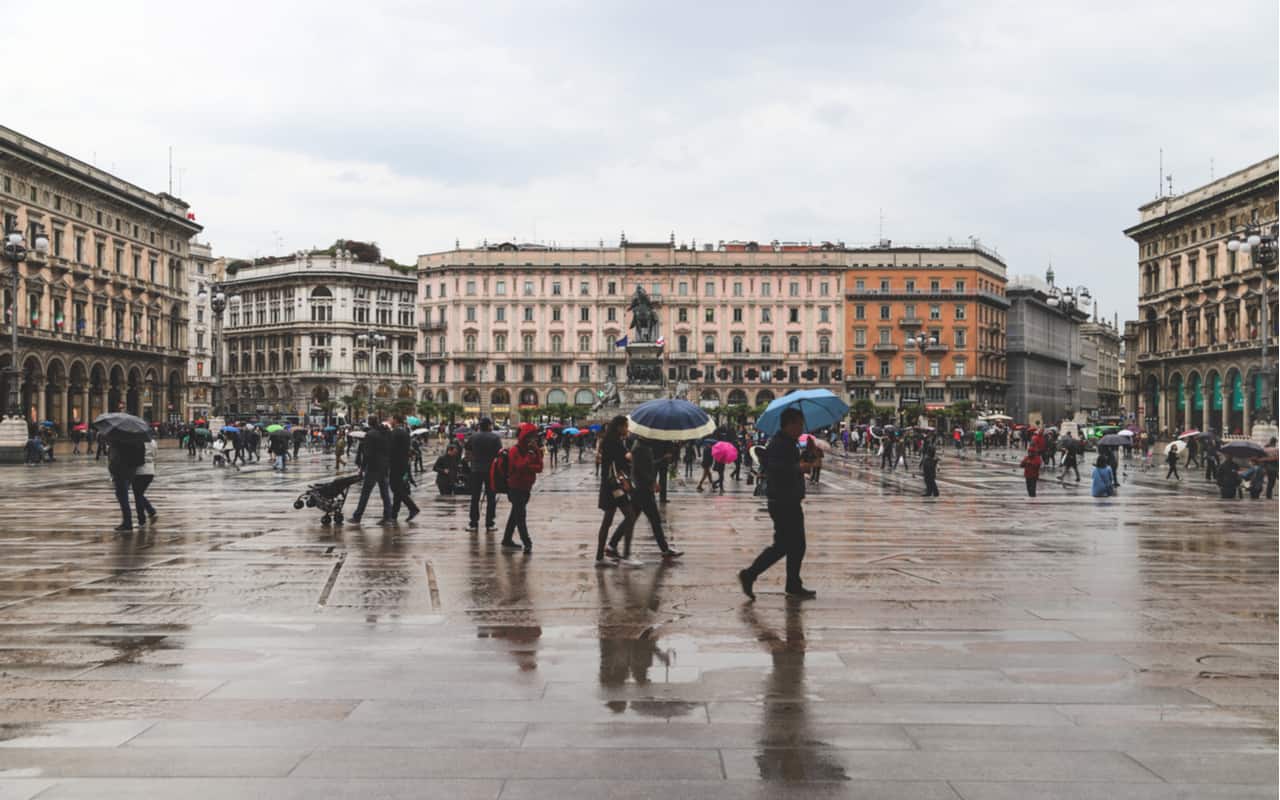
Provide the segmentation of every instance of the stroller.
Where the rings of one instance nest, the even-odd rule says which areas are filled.
[[[362,481],[362,475],[356,474],[338,478],[330,482],[310,485],[294,502],[294,509],[311,508],[319,508],[323,513],[320,524],[329,525],[332,521],[341,524],[344,520],[342,510],[350,487]]]

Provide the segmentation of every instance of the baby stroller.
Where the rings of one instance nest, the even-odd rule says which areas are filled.
[[[219,438],[212,443],[211,448],[213,455],[213,467],[223,467],[227,466],[235,449],[223,439]]]
[[[342,510],[350,487],[362,481],[361,475],[357,474],[336,479],[330,482],[310,485],[294,502],[294,509],[300,509],[304,507],[319,508],[323,513],[320,524],[329,525],[332,521],[341,524],[344,520]]]

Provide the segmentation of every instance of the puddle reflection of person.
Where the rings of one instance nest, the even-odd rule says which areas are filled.
[[[499,557],[491,537],[480,539],[472,538],[469,564],[473,607],[467,613],[477,620],[477,638],[506,641],[508,655],[514,660],[520,672],[532,672],[537,669],[538,647],[542,633],[528,588],[528,557],[523,555]]]
[[[631,571],[596,573],[598,598],[600,603],[598,637],[600,659],[599,676],[601,688],[617,690],[631,682],[638,688],[651,683],[650,672],[657,662],[667,669],[675,664],[675,651],[661,648],[658,627],[663,623],[655,618],[661,601],[659,591],[669,565],[663,562],[651,574]],[[688,702],[646,699],[619,699],[620,692],[606,692],[606,707],[619,714],[629,710],[641,715],[668,718],[689,715],[696,705]]]
[[[772,668],[765,682],[760,741],[762,746],[756,756],[760,777],[765,780],[819,781],[850,780],[847,771],[827,744],[817,739],[809,719],[805,680],[805,652],[804,604],[796,599],[787,599],[783,638],[760,619],[760,610],[753,604],[745,605],[741,611],[742,620],[751,627],[757,639],[770,651]]]

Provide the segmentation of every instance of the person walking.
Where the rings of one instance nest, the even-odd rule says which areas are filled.
[[[508,450],[507,461],[507,496],[510,503],[510,509],[500,547],[510,550],[521,549],[526,553],[532,553],[532,544],[527,525],[527,508],[536,478],[543,468],[543,455],[537,425],[522,422],[518,428],[516,445]],[[517,530],[522,544],[516,545],[512,537]]]
[[[121,510],[121,523],[113,529],[117,532],[132,532],[132,512],[129,497],[129,493],[134,475],[146,461],[146,452],[144,442],[123,440],[112,442],[107,452],[107,462],[108,470],[113,482],[114,493]],[[104,441],[104,437],[99,435],[100,446]]]
[[[696,491],[703,492],[703,482],[710,481],[712,490],[715,486],[715,482],[712,476],[712,469],[714,465],[714,461],[711,452],[711,445],[704,442],[701,446],[701,461],[702,475],[696,487]]]
[[[391,501],[388,478],[390,449],[390,434],[376,416],[369,416],[368,421],[369,429],[362,443],[360,459],[364,475],[359,501],[355,512],[349,520],[353,523],[359,525],[373,489],[377,487],[382,503],[382,515],[378,524],[387,524],[391,522]]]
[[[627,451],[626,441],[629,431],[627,416],[618,415],[611,419],[603,433],[601,444],[601,479],[598,498],[598,508],[605,513],[598,531],[596,557],[596,567],[603,567],[620,565],[635,566],[642,565],[630,558],[630,544],[636,516],[631,497],[630,469],[631,453]],[[609,528],[617,512],[622,514],[622,519],[610,537]],[[625,536],[626,540],[624,548],[625,555],[619,553],[616,546]]]
[[[650,523],[655,541],[665,560],[673,560],[680,557],[683,553],[670,547],[665,537],[662,520],[658,508],[655,495],[659,490],[659,472],[666,470],[666,463],[656,455],[654,444],[645,439],[639,439],[631,451],[631,472],[632,498],[637,514],[643,514]]]
[[[466,530],[470,533],[478,533],[480,517],[480,502],[482,495],[485,501],[485,525],[487,533],[496,532],[496,495],[489,485],[488,479],[491,462],[502,448],[501,438],[492,431],[492,420],[486,416],[479,421],[479,430],[471,436],[468,442],[468,448],[471,452],[469,525]]]
[[[1221,499],[1238,499],[1238,491],[1242,480],[1231,458],[1225,458],[1217,468],[1216,481],[1219,487]]]
[[[420,509],[412,499],[409,486],[411,463],[411,437],[402,414],[393,414],[393,429],[390,436],[389,469],[389,487],[393,498],[390,517],[394,522],[397,518],[402,504],[409,510],[405,522],[412,521],[418,514]]]
[[[887,431],[881,441],[880,451],[881,453],[881,462],[880,467],[883,471],[886,467],[893,472],[894,464],[894,447],[893,440]]]
[[[921,456],[920,465],[925,485],[924,497],[940,497],[936,479],[938,462],[935,445],[931,439],[925,443]]]
[[[1273,499],[1273,494],[1277,479],[1277,475],[1280,470],[1280,463],[1272,454],[1276,453],[1277,441],[1277,437],[1272,437],[1267,444],[1268,454],[1267,458],[1261,462],[1265,473],[1265,494],[1267,499]]]
[[[817,443],[817,439],[811,434],[805,445],[804,450],[801,456],[801,461],[809,464],[809,481],[811,485],[818,486],[823,459],[823,454]]]
[[[157,517],[157,511],[146,496],[146,492],[153,481],[155,476],[155,466],[157,451],[157,444],[154,438],[150,438],[143,444],[144,450],[144,461],[135,471],[131,483],[137,514],[137,522],[139,527],[149,522],[154,523]]]
[[[335,456],[335,462],[334,466],[335,472],[340,471],[345,463],[344,457],[346,452],[348,439],[345,429],[338,432],[335,438],[334,450]]]
[[[1095,461],[1092,477],[1091,492],[1093,497],[1113,496],[1115,492],[1114,471],[1109,462],[1101,457]]]
[[[1024,472],[1024,477],[1026,482],[1027,492],[1029,497],[1036,497],[1037,489],[1037,484],[1041,468],[1043,463],[1038,450],[1033,445],[1022,460],[1020,464]]]
[[[683,452],[683,461],[685,469],[684,475],[686,480],[692,480],[694,465],[697,461],[697,448],[695,444],[691,442],[685,445]]]
[[[1180,481],[1181,477],[1178,471],[1178,464],[1179,458],[1178,449],[1170,446],[1166,456],[1166,461],[1168,468],[1166,475],[1166,480],[1172,477]]]
[[[1074,473],[1076,482],[1080,482],[1080,477],[1078,469],[1078,458],[1073,437],[1068,433],[1063,443],[1064,452],[1062,465],[1059,477],[1060,483],[1065,483],[1065,477],[1069,469]]]
[[[773,542],[761,552],[750,566],[738,573],[742,591],[750,599],[755,600],[753,585],[760,575],[780,559],[786,559],[786,576],[785,591],[788,597],[811,600],[817,593],[805,587],[801,577],[801,569],[806,547],[804,517],[802,503],[805,493],[805,474],[811,466],[799,460],[798,437],[804,430],[804,414],[799,408],[789,407],[782,411],[779,431],[769,442],[764,459],[767,485],[768,510],[774,526]]]

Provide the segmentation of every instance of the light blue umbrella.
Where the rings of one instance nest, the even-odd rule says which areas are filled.
[[[578,428],[574,427],[570,427],[562,430],[561,433],[567,436],[576,436],[580,432]]]
[[[785,409],[793,407],[798,408],[804,413],[805,431],[813,431],[839,423],[848,414],[849,406],[828,389],[814,389],[796,391],[778,398],[770,403],[763,414],[756,420],[755,427],[770,436],[777,434],[780,428],[781,415]]]

